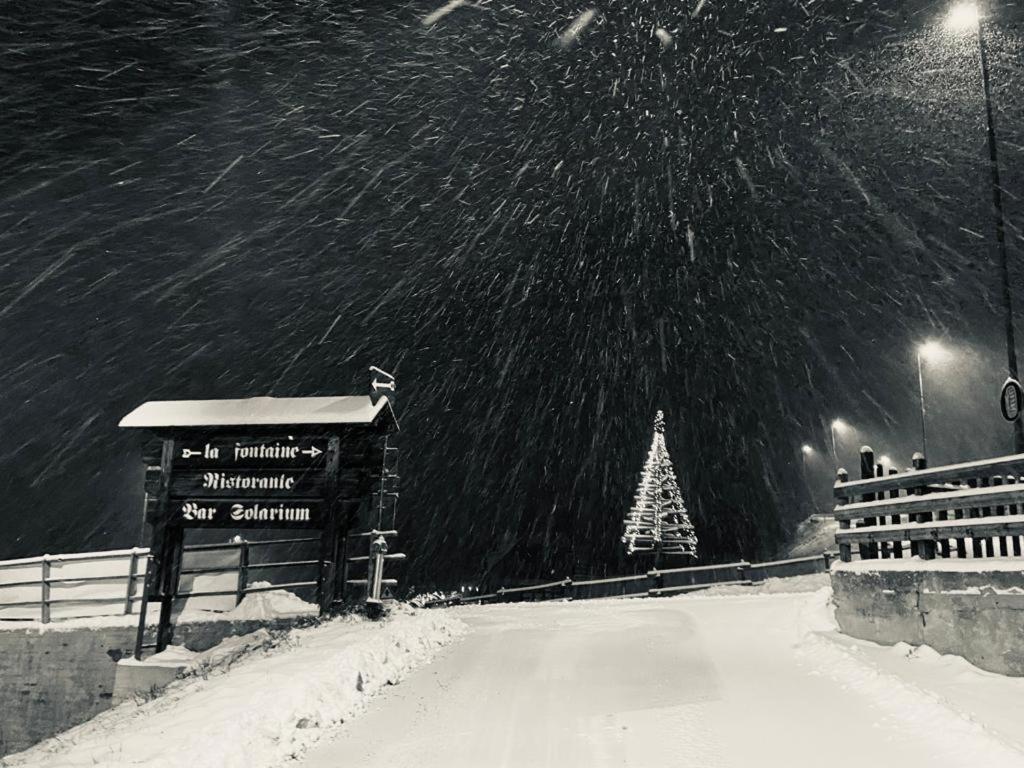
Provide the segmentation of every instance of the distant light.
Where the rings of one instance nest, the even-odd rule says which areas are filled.
[[[970,2],[962,2],[952,7],[947,17],[945,24],[946,28],[950,30],[960,32],[977,30],[980,18],[980,12],[977,4]]]
[[[879,459],[879,463],[891,465],[893,463],[888,455],[882,455]]]
[[[802,444],[801,449],[804,455],[810,455],[815,451],[811,446],[807,444]]]
[[[934,340],[930,340],[923,343],[918,346],[918,352],[922,359],[931,362],[940,362],[950,356],[949,351],[939,342]]]
[[[847,429],[848,425],[841,419],[838,418],[833,421],[831,425],[834,430],[841,431]]]

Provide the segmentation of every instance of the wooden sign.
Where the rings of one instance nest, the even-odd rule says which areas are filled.
[[[322,467],[326,464],[327,438],[307,438],[288,436],[274,438],[231,438],[192,439],[176,444],[173,466],[175,470],[193,468],[291,468]]]
[[[173,615],[178,593],[186,532],[197,529],[315,529],[320,535],[289,538],[319,542],[315,581],[288,585],[313,587],[322,616],[342,602],[335,597],[345,587],[345,543],[357,509],[372,500],[373,480],[383,473],[381,456],[387,449],[387,435],[398,428],[390,400],[384,397],[346,396],[334,397],[153,401],[140,405],[120,421],[122,427],[148,430],[153,439],[143,453],[146,464],[146,516],[152,527],[152,540],[136,639],[135,658],[141,659],[147,627],[147,605],[159,604],[155,649],[162,652],[173,639]],[[274,567],[306,566],[304,562],[273,563]]]
[[[212,497],[225,496],[260,497],[320,497],[325,493],[326,479],[323,470],[229,470],[207,469],[208,470],[176,472],[171,479],[171,497],[178,497],[199,495]]]
[[[324,526],[327,516],[325,510],[328,492],[327,461],[330,452],[327,438],[280,435],[260,438],[249,437],[229,438],[216,436],[193,438],[175,443],[169,486],[169,524],[192,528],[319,528]]]
[[[171,523],[186,527],[211,528],[322,528],[325,522],[325,503],[320,500],[277,500],[271,501],[236,498],[225,499],[197,498],[186,498],[171,501]]]

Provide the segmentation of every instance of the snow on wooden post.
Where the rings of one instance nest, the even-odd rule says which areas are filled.
[[[892,556],[895,558],[903,558],[903,541],[892,541]],[[889,492],[889,499],[898,499],[901,495],[900,489],[896,488]],[[897,525],[901,524],[902,517],[899,513],[891,515],[891,523]],[[890,476],[898,474],[898,470],[894,467],[890,467],[888,473]]]
[[[860,451],[860,479],[870,479],[874,477],[874,455],[871,446],[863,445]],[[859,545],[860,559],[878,559],[878,544],[867,542]],[[856,527],[864,527],[874,526],[877,522],[877,518],[864,518]],[[875,494],[864,494],[861,501],[875,501]]]
[[[51,568],[48,554],[44,554],[41,561],[41,623],[50,623],[50,580]]]
[[[850,562],[852,559],[852,554],[851,545],[847,543],[840,543],[839,548],[840,558],[842,562]],[[849,478],[848,472],[843,468],[838,468],[836,475],[836,485],[839,486],[848,482]],[[841,489],[837,488],[836,492],[837,501],[841,503],[845,503],[849,501],[849,497],[841,493]],[[845,530],[850,528],[850,521],[846,519],[839,520],[839,530]]]
[[[923,540],[918,542],[917,553],[923,559],[934,559],[936,550],[935,542]],[[927,468],[927,459],[922,453],[918,452],[913,455],[912,462],[915,471],[921,471]],[[916,522],[921,523],[927,523],[932,521],[933,517],[932,512],[924,512],[916,515]],[[927,493],[927,486],[920,486],[914,489],[914,495],[923,495]]]

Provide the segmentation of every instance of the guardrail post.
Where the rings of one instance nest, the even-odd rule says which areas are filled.
[[[125,598],[124,615],[130,615],[132,612],[132,605],[134,594],[136,578],[137,560],[137,551],[133,548],[130,556]]]
[[[652,590],[660,589],[664,587],[664,577],[661,571],[657,569],[654,569],[647,572],[648,586],[648,594],[650,594]]]
[[[243,539],[239,546],[239,566],[236,593],[236,606],[240,604],[244,598],[248,582],[249,554],[249,545],[248,541]]]
[[[874,460],[873,449],[869,446],[865,445],[860,448],[860,476],[862,480],[874,478]],[[878,545],[872,542],[866,542],[859,545],[860,559],[878,559]],[[867,527],[876,525],[878,518],[863,518],[862,522],[856,527]],[[862,501],[874,501],[876,496],[872,493],[862,495]]]
[[[572,592],[573,590],[573,580],[568,577],[563,581],[563,595],[564,599],[568,600],[572,600],[573,596]]]
[[[1020,536],[1011,536],[1010,539],[1012,543],[1013,555],[1019,557],[1022,553]],[[1015,515],[1020,514],[1020,506],[1014,505],[1009,508],[1010,514]],[[1013,476],[1007,476],[1006,481],[1009,484],[1017,484],[1017,478]]]
[[[827,551],[823,553],[824,566],[824,570],[826,573],[830,571],[832,556],[831,552]]]
[[[888,541],[879,542],[878,551],[882,559],[888,559],[892,550],[896,547]],[[885,473],[884,465],[880,462],[875,464],[874,473],[874,478],[882,478]],[[878,517],[878,522],[883,525],[886,523],[885,516]],[[886,495],[883,491],[878,494],[878,499],[885,499]]]
[[[737,574],[738,581],[745,581],[749,580],[750,563],[744,561],[736,566]]]
[[[999,556],[1005,557],[1009,555],[1009,547],[1007,538],[1003,535],[992,540],[991,550],[993,555],[995,555],[995,545],[997,541],[999,545],[998,550]],[[993,476],[992,481],[993,485],[1000,486],[1004,483],[1004,476]],[[1000,505],[995,507],[995,515],[1000,516],[1004,514],[1006,508]]]
[[[893,541],[891,546],[893,558],[903,558],[903,543],[901,539],[900,541]],[[891,524],[901,525],[902,517],[899,513],[891,515]],[[889,492],[889,499],[899,499],[901,493],[900,489],[894,489]],[[888,475],[893,475],[898,474],[898,470],[894,467],[890,467]]]
[[[852,559],[852,552],[851,545],[847,543],[840,543],[839,548],[840,558],[842,562],[850,562]],[[836,485],[840,485],[848,482],[849,478],[848,472],[842,468],[838,468],[837,473]],[[850,528],[851,524],[849,520],[844,519],[839,521],[839,530],[846,530]],[[848,496],[837,496],[837,500],[844,503],[848,501]]]
[[[50,584],[49,582],[51,570],[48,553],[42,556],[41,567],[41,623],[49,623],[51,618],[50,603]]]
[[[935,541],[925,540],[919,540],[917,543],[916,554],[923,559],[934,559],[936,551]],[[918,452],[913,455],[912,461],[914,470],[918,472],[927,468],[927,459],[922,453]],[[923,523],[931,522],[933,518],[932,512],[918,513],[915,517],[916,522]],[[925,495],[927,491],[927,486],[921,486],[914,489],[914,495]]]
[[[982,539],[972,536],[972,558],[982,558],[984,555]],[[983,478],[980,480],[973,478],[968,480],[969,487],[974,488],[983,487],[987,487],[987,480]],[[976,507],[969,510],[969,519],[975,519],[981,517],[981,510]]]

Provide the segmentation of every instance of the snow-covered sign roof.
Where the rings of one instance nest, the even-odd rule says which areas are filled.
[[[119,426],[127,428],[156,428],[222,426],[310,425],[368,425],[377,422],[379,416],[388,419],[397,427],[397,420],[386,397],[381,397],[375,405],[369,396],[334,396],[293,398],[255,397],[243,399],[149,401],[139,406],[120,421]]]

